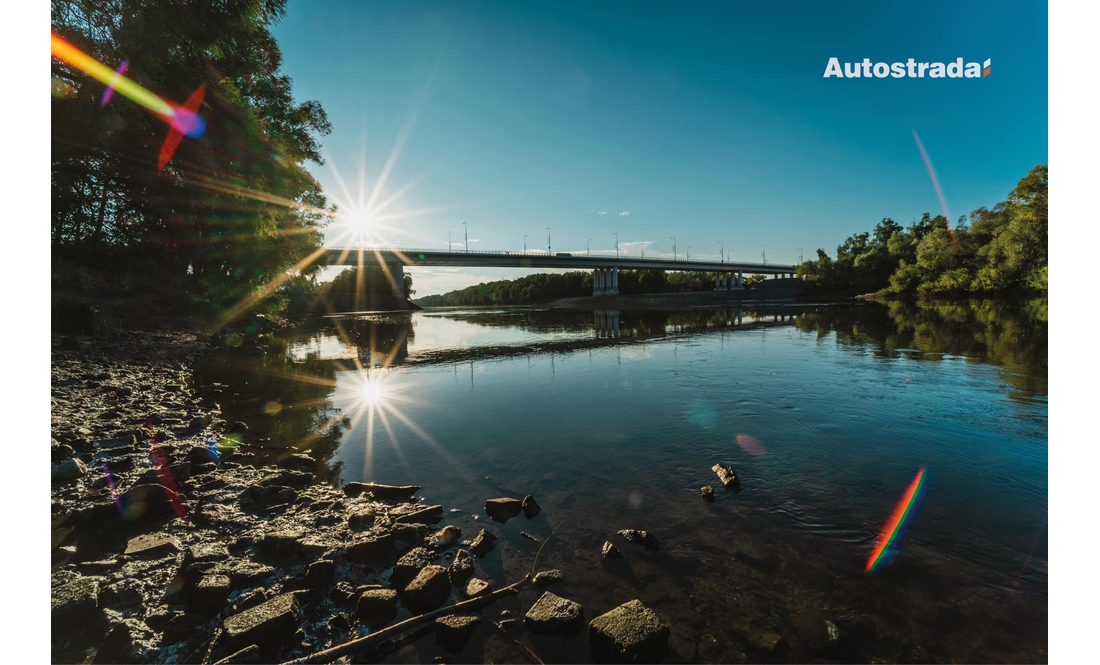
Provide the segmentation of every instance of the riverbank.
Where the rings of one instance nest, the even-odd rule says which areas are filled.
[[[453,523],[461,511],[432,503],[419,487],[349,483],[339,488],[317,480],[325,462],[293,448],[269,465],[254,464],[264,439],[250,439],[247,422],[225,422],[218,402],[233,386],[193,384],[190,369],[195,360],[221,345],[232,352],[262,358],[263,336],[235,333],[211,339],[196,331],[121,331],[108,340],[55,335],[52,340],[51,609],[52,662],[279,662],[303,657],[454,602],[481,597],[518,579],[497,579],[485,570],[499,568],[500,549],[494,525],[466,534]],[[615,625],[589,631],[597,655],[618,626],[648,621],[647,640],[631,647],[644,657],[659,658],[667,651],[668,628],[640,605],[621,612]],[[523,618],[529,630],[539,633],[578,633],[580,605],[541,599]],[[446,653],[460,654],[482,617],[467,614],[428,621],[407,642],[434,631],[437,645]],[[502,524],[516,517],[545,521],[534,498],[487,497],[485,516]],[[401,645],[397,635],[367,650],[366,658],[376,660]],[[537,579],[539,588],[562,580],[554,570]],[[514,631],[518,618],[504,619],[501,630]]]

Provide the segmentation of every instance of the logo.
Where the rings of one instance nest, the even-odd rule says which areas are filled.
[[[965,62],[961,57],[950,63],[936,62],[918,62],[911,58],[904,62],[887,63],[883,62],[872,63],[869,57],[854,63],[846,62],[842,64],[837,57],[830,57],[823,78],[957,78],[980,78],[989,76],[991,69],[991,59],[986,59],[981,65],[977,62]]]

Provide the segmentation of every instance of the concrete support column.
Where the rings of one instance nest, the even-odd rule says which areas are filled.
[[[739,270],[737,274],[737,288],[744,288],[743,272]]]
[[[619,270],[616,266],[610,270],[611,276],[611,280],[610,287],[609,291],[611,295],[619,295]]]

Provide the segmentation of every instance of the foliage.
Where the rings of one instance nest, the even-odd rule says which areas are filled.
[[[990,210],[983,207],[958,220],[952,229],[945,217],[925,214],[906,229],[887,217],[872,232],[853,235],[837,248],[835,261],[819,248],[816,260],[807,261],[798,267],[797,274],[811,292],[841,291],[851,293],[881,292],[891,294],[915,293],[938,294],[1024,290],[1038,291],[1047,289],[1047,166],[1037,165],[1021,179],[1005,200]]]
[[[51,234],[53,258],[67,267],[54,273],[54,285],[64,288],[103,287],[88,272],[101,273],[105,282],[135,291],[169,293],[222,304],[238,301],[279,277],[320,246],[320,225],[330,214],[320,186],[302,166],[308,161],[322,163],[318,138],[331,130],[324,110],[315,102],[296,102],[291,95],[291,80],[281,72],[281,53],[268,28],[285,14],[286,0],[258,0],[214,3],[196,0],[52,0],[52,30],[111,69],[128,59],[128,78],[180,105],[203,83],[208,90],[199,112],[208,124],[202,137],[184,139],[163,172],[157,169],[157,156],[169,128],[163,120],[119,94],[101,109],[102,84],[59,60],[52,61]],[[316,262],[301,269],[307,278],[320,267]]]

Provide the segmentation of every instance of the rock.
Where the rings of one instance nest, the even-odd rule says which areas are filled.
[[[99,597],[99,606],[115,609],[125,609],[138,607],[145,601],[142,592],[142,585],[138,580],[131,578],[126,578],[102,588]]]
[[[53,630],[71,631],[75,623],[87,622],[95,617],[99,608],[100,585],[105,579],[101,577],[80,577],[70,582],[58,586],[51,589],[51,626]]]
[[[355,598],[355,589],[346,581],[342,580],[335,583],[329,597],[338,604],[345,604],[353,598]]]
[[[184,461],[179,463],[172,464],[166,467],[163,466],[147,470],[135,483],[135,485],[161,483],[168,473],[174,482],[178,484],[190,478],[191,474],[191,462]]]
[[[606,558],[612,560],[622,559],[622,555],[615,545],[609,541],[605,541],[602,548],[602,555]]]
[[[617,534],[622,537],[631,542],[642,545],[648,550],[655,550],[659,549],[659,540],[654,536],[646,531],[642,530],[627,529],[625,530],[620,530]]]
[[[463,594],[468,598],[473,598],[489,594],[492,590],[490,583],[478,578],[472,578],[467,581],[463,590]]]
[[[227,598],[231,588],[231,582],[228,576],[220,574],[210,574],[202,576],[189,595],[190,606],[197,611],[211,614],[221,611],[225,606]]]
[[[124,554],[129,555],[161,555],[173,553],[180,551],[180,545],[176,538],[164,533],[155,533],[134,537],[129,540]]]
[[[773,655],[780,656],[785,654],[788,650],[788,646],[783,637],[773,632],[767,631],[752,638],[751,643],[759,650]]]
[[[66,460],[53,466],[51,470],[51,482],[56,483],[61,483],[70,482],[79,479],[86,473],[87,468],[79,458],[71,457]]]
[[[576,634],[582,626],[584,617],[582,606],[577,602],[560,597],[547,591],[540,597],[524,616],[524,622],[528,629],[537,634],[557,634],[568,637]]]
[[[277,643],[285,643],[292,640],[301,620],[301,613],[295,593],[284,593],[251,608],[227,618],[223,621],[223,639],[226,639],[231,648],[238,648],[242,645]]]
[[[299,489],[307,487],[311,484],[314,478],[314,474],[308,472],[289,469],[282,471],[276,475],[266,479],[259,484],[262,486],[278,486],[298,488]]]
[[[481,617],[473,615],[450,615],[436,619],[434,623],[437,644],[452,653],[457,654],[461,652],[481,622]]]
[[[838,626],[832,620],[825,620],[828,641],[832,643],[837,643],[841,638],[842,634]]]
[[[146,484],[134,486],[122,493],[119,497],[123,507],[123,513],[127,519],[133,519],[153,517],[181,517],[187,515],[187,505],[182,496],[173,490],[159,484]]]
[[[347,519],[348,526],[353,530],[363,531],[373,527],[375,520],[375,514],[374,510],[368,507],[358,507],[349,512]]]
[[[299,453],[290,456],[279,461],[277,466],[287,469],[292,469],[300,471],[308,471],[316,466],[316,460],[307,454]]]
[[[402,589],[414,578],[418,575],[420,571],[431,563],[436,557],[435,553],[425,548],[420,547],[412,550],[403,556],[396,562],[391,578],[393,586],[398,589]]]
[[[701,488],[701,496],[704,501],[710,502],[714,502],[715,499],[714,494],[714,489],[711,485],[706,485]]]
[[[468,550],[460,549],[455,554],[455,556],[448,569],[448,574],[451,584],[457,587],[461,587],[474,575],[474,557]]]
[[[415,613],[421,613],[436,609],[446,601],[450,594],[450,585],[447,575],[447,570],[440,566],[430,565],[423,568],[416,576],[404,589],[401,594],[405,606]]]
[[[483,557],[490,552],[493,548],[496,540],[496,536],[484,529],[481,529],[478,535],[471,544],[471,550],[478,558]]]
[[[521,507],[524,514],[527,519],[531,519],[538,515],[541,511],[541,506],[536,501],[532,495],[526,495],[522,501]]]
[[[668,651],[669,628],[654,612],[635,599],[593,619],[590,623],[589,642],[593,659],[597,662],[657,662],[664,658]]]
[[[315,588],[325,587],[332,583],[335,575],[336,562],[329,560],[320,560],[312,563],[308,566],[305,576],[305,581],[308,586]]]
[[[496,498],[487,500],[485,504],[485,510],[490,518],[500,523],[506,523],[508,520],[517,515],[522,511],[522,501],[512,498]]]
[[[55,441],[51,446],[51,461],[55,463],[64,461],[73,455],[75,451],[69,444],[59,444]]]
[[[385,533],[378,535],[365,537],[358,541],[348,545],[345,551],[348,561],[360,564],[388,563],[393,560],[395,553],[395,541],[392,533]]]
[[[111,439],[98,440],[93,442],[92,447],[97,450],[132,448],[136,445],[136,438],[133,434]]]
[[[532,534],[525,532],[521,531],[520,536],[535,543],[541,543],[540,539]]]
[[[443,516],[443,510],[441,505],[433,505],[408,513],[399,516],[394,519],[395,523],[434,524],[439,522]]]
[[[416,492],[420,490],[420,486],[396,486],[371,483],[349,482],[344,486],[343,491],[348,497],[355,498],[366,492],[370,493],[374,498],[380,501],[401,501],[410,500]]]
[[[424,525],[398,523],[391,526],[390,533],[393,535],[395,552],[400,556],[405,554],[417,547],[423,546],[429,528]]]
[[[296,502],[298,495],[297,491],[287,486],[271,485],[266,486],[256,485],[251,485],[241,492],[239,500],[241,504],[252,504],[258,506],[265,507]]]
[[[229,553],[225,544],[217,542],[206,542],[197,544],[189,547],[185,553],[182,565],[181,567],[186,568],[193,563],[208,563],[212,562],[223,561],[229,558]]]
[[[718,476],[724,487],[736,491],[740,486],[740,482],[736,472],[730,464],[718,463],[711,468]]]
[[[242,664],[240,665],[261,663],[261,650],[258,645],[252,644],[214,663],[214,665],[231,665]]]
[[[398,593],[391,589],[371,589],[362,592],[357,602],[355,616],[372,628],[382,627],[390,623],[396,615]]]
[[[270,575],[275,571],[272,567],[243,558],[218,562],[206,570],[206,574],[222,574],[230,577],[232,588],[237,589],[259,585]]]
[[[435,545],[440,548],[445,549],[451,547],[461,539],[462,532],[457,526],[449,525],[434,534]]]
[[[327,543],[319,536],[305,532],[292,530],[285,530],[266,533],[258,543],[260,552],[272,556],[317,556],[328,548]]]
[[[541,571],[534,576],[533,581],[540,589],[550,585],[559,583],[563,581],[563,576],[560,570],[553,569],[549,570]]]

